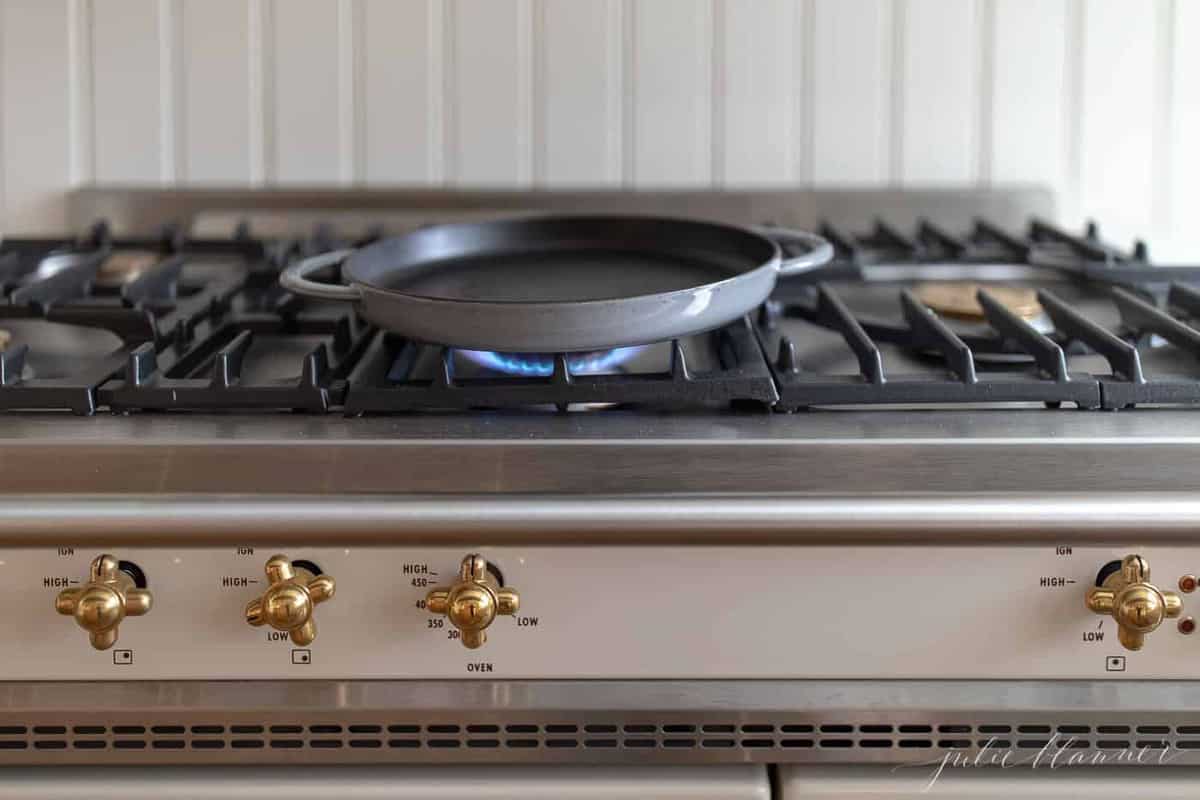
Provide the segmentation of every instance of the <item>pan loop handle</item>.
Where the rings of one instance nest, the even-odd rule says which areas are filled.
[[[776,227],[764,227],[757,229],[760,233],[775,242],[782,250],[787,246],[799,245],[801,251],[799,255],[788,257],[785,253],[778,270],[779,276],[787,276],[802,273],[825,264],[833,259],[835,253],[832,245],[821,236],[811,233]]]
[[[354,302],[362,298],[357,287],[338,284],[322,283],[310,280],[307,276],[345,260],[354,250],[346,249],[325,253],[300,260],[287,267],[280,275],[279,282],[284,289],[299,295],[329,300]]]

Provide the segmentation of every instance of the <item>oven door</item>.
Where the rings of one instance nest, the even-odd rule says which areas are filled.
[[[0,796],[7,800],[46,800],[69,797],[86,797],[92,800],[245,800],[444,800],[771,800],[771,789],[766,767],[746,765],[726,767],[551,766],[529,767],[470,767],[448,766],[383,767],[361,766],[292,768],[235,767],[157,767],[17,768],[0,771]]]
[[[1200,786],[1200,770],[1191,768],[1146,769],[1135,766],[1114,766],[1095,763],[1089,753],[1087,761],[1070,762],[1065,755],[1055,759],[1049,756],[1037,762],[1012,763],[1008,766],[973,766],[969,759],[923,762],[893,767],[784,767],[780,769],[778,797],[782,800],[926,800],[930,798],[952,798],[956,800],[1079,800],[1124,800],[1128,798],[1145,797],[1157,800],[1182,800],[1195,797]]]

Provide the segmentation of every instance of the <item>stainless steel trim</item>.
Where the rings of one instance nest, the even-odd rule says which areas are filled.
[[[89,187],[76,191],[69,197],[68,221],[73,230],[82,230],[98,218],[106,218],[115,232],[155,233],[164,224],[194,221],[203,215],[224,212],[233,220],[243,215],[251,221],[253,230],[310,234],[313,220],[352,222],[356,231],[398,217],[411,225],[450,217],[511,215],[515,210],[556,212],[685,213],[691,217],[747,224],[773,223],[791,227],[810,228],[827,218],[849,226],[869,228],[880,215],[895,225],[907,226],[924,217],[955,228],[969,226],[974,216],[984,216],[1002,226],[1025,226],[1030,215],[1054,218],[1054,194],[1042,187],[1017,185],[983,190],[969,189],[712,191],[708,190],[645,191],[611,190],[569,191],[315,189],[259,189],[219,188],[170,191],[148,187]],[[265,224],[257,220],[277,211]]]
[[[285,545],[290,546],[328,544],[334,536],[340,544],[454,544],[605,545],[696,545],[928,543],[957,544],[1062,542],[1071,544],[1192,543],[1200,523],[1200,496],[1164,493],[1130,494],[1118,496],[1062,495],[859,497],[729,496],[556,497],[492,496],[346,498],[324,499],[301,496],[161,496],[156,498],[97,496],[11,496],[0,507],[0,544],[10,546],[109,545],[113,543],[183,547],[225,544]]]
[[[6,414],[0,417],[0,494],[118,493],[156,495],[180,493],[413,494],[545,493],[550,494],[769,493],[775,494],[1028,493],[1194,492],[1200,469],[1200,416],[1191,411],[1144,410],[1110,413],[966,410],[950,412],[881,411],[796,414],[646,415],[616,413],[424,415],[346,420],[335,416],[263,415],[143,415],[79,418],[58,414]]]
[[[626,714],[787,713],[833,716],[852,714],[887,716],[902,714],[929,719],[940,714],[961,714],[1021,716],[1027,714],[1170,714],[1200,716],[1200,681],[931,681],[741,680],[719,681],[312,681],[0,682],[0,713],[60,715],[85,712],[136,715],[152,711],[179,714],[294,715],[328,712],[344,715],[421,713],[463,718],[486,714],[574,714]]]

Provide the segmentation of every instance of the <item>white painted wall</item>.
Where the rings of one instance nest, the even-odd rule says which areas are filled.
[[[783,186],[1047,183],[1059,189],[1064,222],[1095,214],[1117,239],[1146,235],[1161,255],[1200,254],[1200,48],[1200,0],[0,0],[0,185],[4,230],[14,233],[65,227],[63,192],[80,184],[234,185]]]

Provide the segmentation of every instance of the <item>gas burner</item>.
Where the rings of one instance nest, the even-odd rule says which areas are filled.
[[[609,350],[550,355],[529,355],[459,350],[420,343],[382,332],[377,333],[348,377],[349,386],[344,409],[347,415],[454,409],[593,410],[615,407],[693,408],[738,405],[770,406],[779,398],[750,320],[744,317],[716,331],[671,341]]]
[[[931,309],[944,316],[970,322],[986,322],[985,310],[978,299],[979,290],[984,289],[1010,311],[1025,320],[1032,320],[1042,315],[1043,311],[1038,301],[1036,292],[1033,288],[998,285],[986,285],[975,282],[930,282],[918,284],[914,289],[914,295]]]
[[[525,354],[472,350],[458,350],[462,355],[478,365],[502,374],[530,377],[548,377],[553,374],[555,357],[549,354]],[[643,350],[643,345],[567,354],[567,365],[571,373],[578,375],[592,375],[612,373]]]
[[[94,281],[95,285],[106,288],[118,288],[132,282],[154,267],[161,259],[160,255],[151,251],[126,250],[113,253],[100,265]]]

